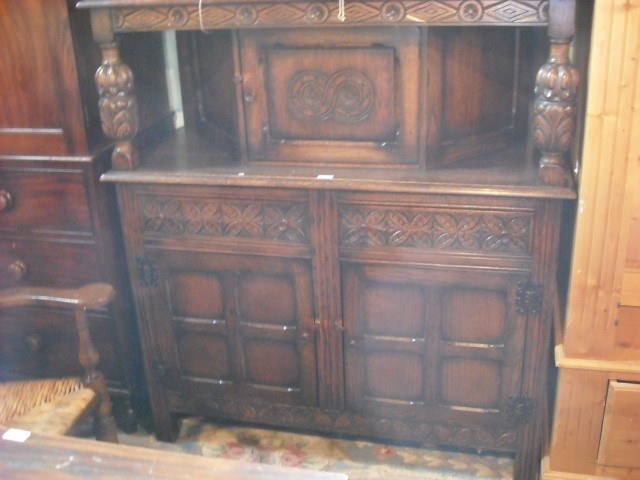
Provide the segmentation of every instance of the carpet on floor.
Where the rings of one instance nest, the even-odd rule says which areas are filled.
[[[179,439],[174,443],[158,442],[153,436],[143,432],[130,434],[120,433],[119,437],[122,444],[221,458],[276,465],[289,466],[344,473],[352,480],[391,478],[402,480],[418,479],[425,480],[442,480],[483,479],[512,480],[513,459],[503,456],[428,449],[326,437],[239,426],[218,425],[199,418],[185,418],[182,423]]]

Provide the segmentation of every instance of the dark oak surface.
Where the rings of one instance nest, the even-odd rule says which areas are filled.
[[[575,198],[572,182],[565,186],[546,185],[538,179],[537,168],[532,162],[528,165],[526,152],[522,147],[474,158],[466,166],[451,168],[438,168],[427,170],[399,168],[349,168],[337,166],[295,166],[281,167],[239,164],[226,152],[189,130],[180,129],[159,144],[142,153],[146,161],[135,171],[110,170],[101,177],[103,181],[123,183],[145,183],[194,185],[277,186],[297,188],[361,190],[434,193],[484,194],[494,196],[514,196],[567,199]],[[317,176],[333,175],[329,180]]]

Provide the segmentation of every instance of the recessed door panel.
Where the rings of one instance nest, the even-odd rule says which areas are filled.
[[[229,395],[244,395],[259,401],[313,406],[317,404],[315,325],[313,311],[310,265],[305,260],[166,251],[149,255],[151,263],[157,264],[159,291],[164,291],[167,310],[159,315],[167,319],[154,326],[164,343],[163,358],[155,362],[162,365],[164,380],[170,390],[186,397],[196,394],[212,398]]]
[[[517,313],[515,307],[515,284],[525,276],[510,273],[462,272],[443,269],[343,264],[343,298],[345,329],[346,399],[350,410],[393,416],[413,415],[441,419],[467,417],[470,421],[492,414],[505,419],[510,396],[520,394],[520,377],[524,355],[523,343],[527,317]]]
[[[242,90],[247,138],[247,160],[252,162],[305,165],[420,165],[419,144],[421,73],[419,66],[420,54],[420,33],[417,27],[391,31],[377,28],[359,28],[301,32],[294,30],[244,30],[240,32],[240,52],[243,74]]]

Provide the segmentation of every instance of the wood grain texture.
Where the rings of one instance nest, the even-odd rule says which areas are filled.
[[[312,242],[315,247],[315,255],[312,259],[316,321],[318,325],[318,366],[320,382],[318,391],[320,408],[339,409],[344,407],[343,370],[343,336],[344,322],[342,314],[341,285],[331,279],[339,278],[340,273],[338,235],[338,206],[335,192],[326,191],[309,191]]]
[[[634,258],[638,239],[633,228],[640,158],[640,146],[636,140],[640,134],[640,70],[636,53],[640,47],[640,1],[596,2],[592,37],[583,162],[567,314],[564,337],[557,361],[560,368],[554,425],[549,455],[549,468],[544,474],[544,479],[580,477],[634,479],[640,475],[640,469],[632,467],[638,451],[617,458],[616,463],[627,462],[628,467],[597,466],[598,450],[609,453],[607,430],[603,431],[604,407],[610,380],[637,382],[640,377],[639,348],[633,338],[637,337],[637,318],[633,308],[621,306],[626,262]]]
[[[629,220],[633,211],[633,196],[637,189],[637,172],[639,168],[640,148],[636,139],[640,134],[640,71],[636,54],[640,45],[640,34],[636,26],[640,20],[640,9],[637,2],[617,2],[596,2],[591,59],[583,165],[580,182],[581,187],[576,227],[576,241],[574,250],[565,336],[565,351],[568,356],[612,359],[621,353],[614,347],[615,327],[623,270],[629,239]],[[596,64],[607,68],[594,68]]]
[[[601,441],[597,459],[597,463],[601,465],[632,468],[640,468],[640,459],[637,454],[640,448],[640,384],[636,383],[612,381],[609,385],[605,409]]]
[[[87,146],[80,100],[75,60],[67,10],[66,0],[43,1],[39,0],[3,2],[0,8],[0,28],[4,31],[7,42],[0,56],[0,83],[3,94],[0,98],[0,152],[5,153],[40,155],[52,154],[57,155],[86,153]]]

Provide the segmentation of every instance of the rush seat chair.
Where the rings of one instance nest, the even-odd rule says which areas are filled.
[[[82,377],[53,378],[12,381],[3,381],[0,385],[0,425],[48,434],[66,434],[82,419],[92,414],[96,439],[117,443],[117,431],[111,408],[111,403],[103,374],[97,368],[99,356],[91,340],[87,320],[86,310],[107,306],[116,293],[110,284],[96,283],[83,286],[77,289],[63,289],[32,287],[23,287],[0,290],[0,310],[32,306],[67,309],[73,311],[78,338],[78,358],[83,371]]]

